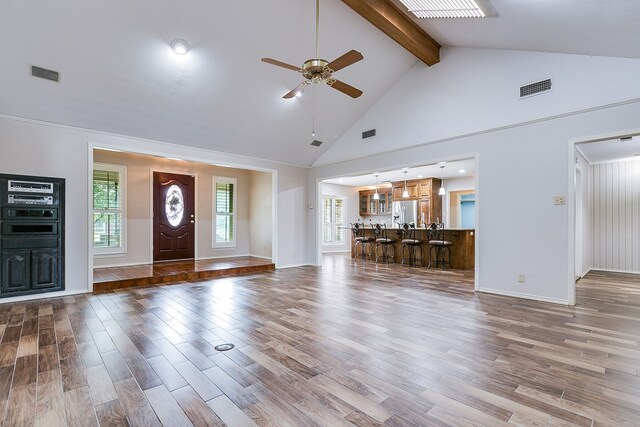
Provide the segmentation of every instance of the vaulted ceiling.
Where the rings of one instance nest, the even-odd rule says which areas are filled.
[[[365,91],[363,96],[355,100],[327,87],[308,88],[302,97],[287,101],[281,96],[302,81],[298,74],[260,62],[264,55],[297,65],[314,56],[314,0],[281,0],[248,2],[189,0],[185,1],[149,0],[99,2],[72,0],[3,0],[0,4],[0,113],[4,114],[309,166],[415,64],[417,59],[339,0],[321,0],[320,55],[329,61],[354,48],[364,54],[364,60],[340,71],[336,77]],[[420,21],[420,25],[442,45],[559,52],[640,58],[640,26],[632,20],[640,14],[640,2],[633,0],[491,0],[499,16],[482,20]],[[60,84],[29,76],[29,63],[61,72]],[[186,38],[193,50],[183,57],[174,55],[168,45],[175,37]],[[316,138],[325,142],[320,148],[310,146],[315,116]]]

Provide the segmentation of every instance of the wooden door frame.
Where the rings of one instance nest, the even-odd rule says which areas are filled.
[[[149,260],[152,265],[155,261],[153,252],[154,246],[154,198],[153,200],[154,192],[154,172],[191,176],[194,178],[194,218],[195,222],[194,227],[194,260],[198,260],[198,237],[199,229],[198,206],[198,176],[197,172],[190,173],[182,171],[159,169],[149,168],[150,214],[150,237],[149,246],[150,256]]]

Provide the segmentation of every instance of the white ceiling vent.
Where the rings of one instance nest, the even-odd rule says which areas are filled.
[[[552,87],[552,82],[550,78],[545,80],[541,81],[530,84],[520,87],[520,99],[524,98],[550,91]]]
[[[60,73],[56,71],[51,70],[32,65],[30,68],[31,76],[41,78],[55,82],[59,82],[60,77]]]
[[[371,138],[376,136],[376,129],[369,129],[371,130],[363,131],[362,133],[362,137],[363,141],[365,139]]]

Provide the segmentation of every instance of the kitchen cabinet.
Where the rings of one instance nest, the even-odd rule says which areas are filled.
[[[409,195],[407,198],[403,198],[403,194],[405,187],[404,181],[400,182],[393,183],[393,200],[414,200],[418,198],[418,183],[414,181],[407,181],[406,185],[406,189]]]
[[[442,196],[438,195],[441,185],[441,180],[438,178],[425,178],[427,179],[406,180],[406,189],[409,194],[409,198],[403,198],[402,194],[405,188],[405,181],[392,182],[394,200],[418,200],[418,226],[422,226],[426,223],[438,222],[442,222]]]
[[[377,215],[391,215],[391,207],[392,193],[390,188],[378,189],[379,198],[378,200],[374,199],[375,190],[364,190],[359,192],[359,212],[360,216]]]

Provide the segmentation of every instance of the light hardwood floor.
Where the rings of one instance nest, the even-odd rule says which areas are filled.
[[[543,426],[640,425],[640,280],[637,276],[593,273],[578,283],[578,306],[572,307],[473,293],[471,273],[432,272],[419,268],[354,263],[343,256],[329,256],[324,268],[304,267],[240,277],[22,303],[0,304],[0,410],[5,426],[112,425],[219,426],[345,426],[512,425]],[[221,354],[212,347],[222,342],[233,342],[235,349]]]

